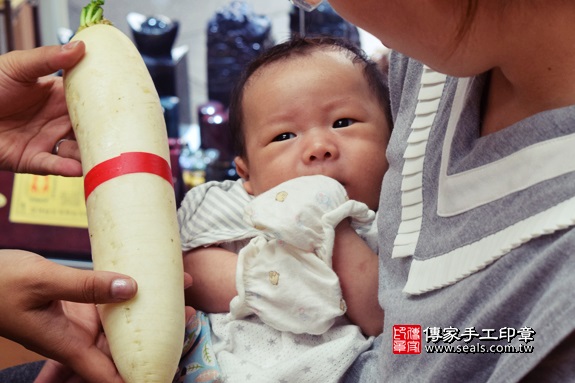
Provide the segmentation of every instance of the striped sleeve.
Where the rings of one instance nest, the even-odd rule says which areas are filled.
[[[256,230],[243,220],[244,208],[252,198],[244,189],[241,180],[235,181],[226,180],[222,182],[214,181],[194,187],[186,195],[178,211],[178,219],[180,227],[180,234],[183,250],[186,251],[194,248],[253,237]]]

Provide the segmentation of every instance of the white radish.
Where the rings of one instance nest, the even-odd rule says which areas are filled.
[[[78,65],[64,74],[66,99],[75,135],[80,148],[84,176],[88,222],[94,269],[120,272],[132,277],[138,282],[138,292],[135,298],[125,303],[100,305],[99,310],[114,362],[126,383],[167,383],[173,380],[182,351],[185,326],[185,310],[183,284],[183,265],[176,212],[175,195],[172,184],[168,140],[161,104],[153,82],[140,54],[129,38],[112,25],[96,24],[80,30],[72,40],[83,40],[87,48],[85,56]],[[94,1],[83,10],[83,24],[92,24],[91,18],[101,16],[102,0]]]

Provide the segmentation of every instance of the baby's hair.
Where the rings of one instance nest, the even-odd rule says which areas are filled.
[[[365,78],[384,111],[391,129],[389,102],[389,92],[387,84],[387,73],[386,68],[382,69],[375,62],[368,58],[364,51],[353,43],[345,39],[330,37],[302,37],[295,35],[289,40],[271,47],[247,65],[235,86],[231,94],[229,110],[229,125],[234,145],[235,154],[246,159],[245,144],[245,138],[243,132],[243,116],[242,103],[245,88],[254,73],[269,64],[282,60],[288,60],[295,56],[302,56],[321,49],[331,49],[345,53],[353,63],[363,65],[363,72]]]

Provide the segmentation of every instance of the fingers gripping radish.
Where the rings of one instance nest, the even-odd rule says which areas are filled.
[[[176,214],[176,206],[169,162],[169,151],[166,128],[159,98],[152,80],[140,54],[129,38],[113,26],[97,23],[96,19],[101,18],[101,1],[94,1],[84,9],[82,26],[73,40],[82,40],[86,45],[85,56],[78,65],[64,74],[67,105],[81,153],[92,256],[95,269],[116,271],[132,276],[138,283],[138,295],[127,303],[101,305],[100,314],[115,364],[126,382],[172,382],[182,350],[185,324],[182,259]]]

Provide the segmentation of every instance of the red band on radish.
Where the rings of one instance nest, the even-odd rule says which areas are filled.
[[[139,173],[147,173],[157,175],[169,182],[173,187],[173,180],[170,165],[165,159],[155,154],[143,152],[129,152],[105,161],[93,167],[86,175],[84,180],[85,198],[87,200],[92,191],[97,188],[101,184],[114,178],[128,174]]]

